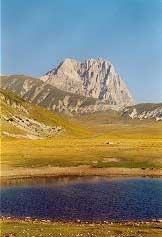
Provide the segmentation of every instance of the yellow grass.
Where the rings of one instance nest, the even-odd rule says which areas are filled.
[[[2,165],[21,167],[26,167],[55,166],[69,166],[88,165],[98,167],[162,167],[162,132],[162,123],[152,123],[142,127],[138,125],[134,127],[123,125],[116,125],[106,126],[105,124],[106,133],[93,136],[79,137],[64,135],[40,140],[20,139],[6,138],[2,140]],[[108,141],[111,144],[107,144]],[[115,157],[115,160],[111,159]]]

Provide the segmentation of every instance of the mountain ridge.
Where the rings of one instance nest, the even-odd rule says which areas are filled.
[[[35,79],[31,77],[23,76],[14,75],[10,76],[5,76],[1,77],[1,87],[4,89],[8,89],[22,98],[37,105],[42,106],[49,110],[58,112],[62,112],[70,114],[73,113],[83,113],[107,110],[111,108],[115,110],[119,110],[120,106],[109,105],[107,101],[102,102],[95,98],[81,96],[73,93],[63,91],[57,88],[38,79]]]
[[[81,95],[74,94],[60,90],[50,85],[45,83],[40,80],[29,77],[17,75],[16,76],[12,75],[13,76],[5,76],[1,77],[1,87],[6,90],[6,89],[14,93],[19,96],[23,99],[33,104],[41,106],[45,108],[50,111],[55,112],[64,113],[69,116],[93,113],[97,113],[103,112],[107,113],[111,115],[112,111],[116,111],[121,118],[134,119],[144,120],[145,119],[149,119],[158,121],[162,121],[162,103],[144,103],[138,104],[131,106],[124,107],[109,105],[107,101],[102,102],[94,98],[79,96]]]

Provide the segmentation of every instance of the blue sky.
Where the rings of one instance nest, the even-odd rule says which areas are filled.
[[[115,66],[117,70],[130,89],[135,98],[136,102],[155,102],[162,101],[162,0],[62,0],[1,0],[2,26],[2,36],[1,53],[2,59],[1,68],[2,74],[24,74],[38,77],[57,65],[62,60],[67,57],[75,58],[81,61],[87,58],[98,57],[110,60]]]

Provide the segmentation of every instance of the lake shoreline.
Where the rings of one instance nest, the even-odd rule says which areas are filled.
[[[155,222],[156,221],[150,222],[120,222],[116,223],[112,222],[107,223],[92,223],[70,222],[62,222],[38,221],[24,220],[9,218],[0,218],[1,227],[2,235],[5,236],[33,236],[37,237],[43,236],[41,237],[56,236],[68,237],[74,236],[83,237],[92,236],[96,237],[111,236],[116,237],[123,236],[127,237],[138,236],[145,237],[152,236],[161,237],[162,223],[161,221]]]
[[[73,220],[68,220],[46,219],[47,218],[42,219],[29,217],[23,217],[5,216],[0,216],[0,221],[5,222],[25,223],[42,224],[53,224],[57,223],[64,224],[85,224],[89,225],[94,224],[98,225],[101,224],[106,224],[111,225],[115,224],[132,225],[137,225],[137,226],[141,224],[161,224],[162,226],[162,219],[143,220],[120,220],[122,221],[112,220],[101,221],[93,220],[79,220],[81,219]]]
[[[120,168],[116,167],[106,168],[95,168],[87,166],[79,166],[77,167],[50,167],[30,168],[15,168],[3,169],[2,168],[0,178],[1,176],[1,180],[10,179],[26,178],[47,177],[55,177],[72,176],[76,176],[80,177],[85,176],[107,176],[133,177],[162,177],[162,169],[154,168]]]

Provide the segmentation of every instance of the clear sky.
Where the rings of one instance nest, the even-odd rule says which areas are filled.
[[[61,61],[67,57],[75,58],[81,61],[87,58],[99,57],[110,60],[115,66],[117,70],[135,97],[136,102],[158,102],[162,101],[162,0],[1,0],[2,25],[2,52],[1,50],[2,62],[1,67],[2,74],[24,74],[38,77],[57,65]]]

